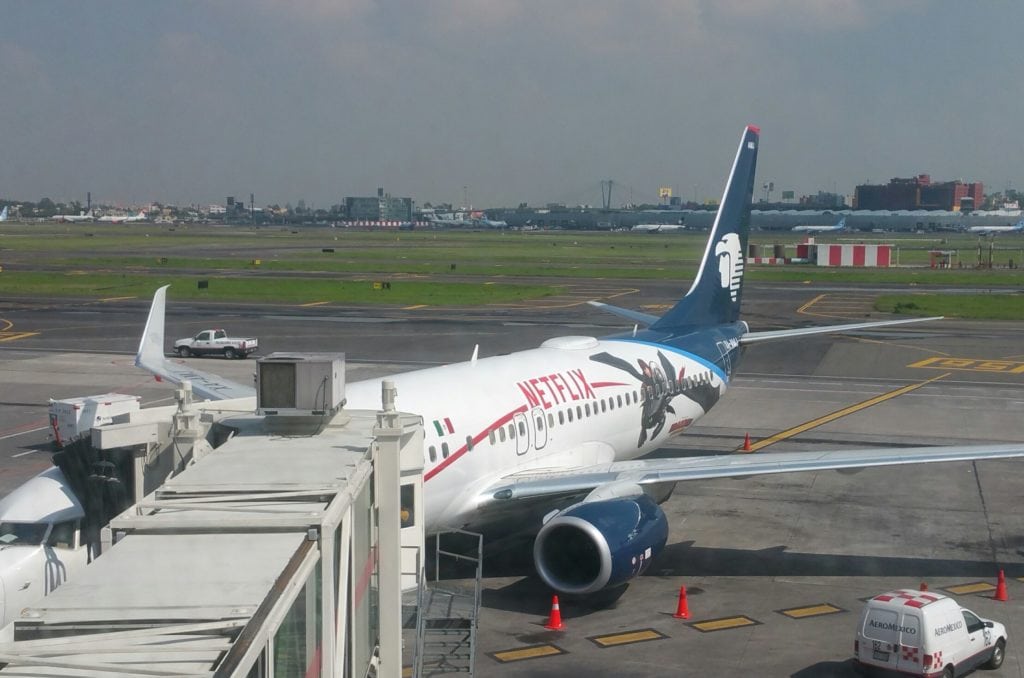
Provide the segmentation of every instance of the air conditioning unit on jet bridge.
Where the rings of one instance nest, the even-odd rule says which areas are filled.
[[[345,353],[284,353],[276,352],[257,360],[257,406],[259,414],[266,416],[308,417],[333,415],[345,404]]]

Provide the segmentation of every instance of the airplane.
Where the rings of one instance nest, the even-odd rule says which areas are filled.
[[[651,223],[649,224],[636,224],[629,230],[638,232],[661,233],[673,232],[687,229],[685,225],[681,223],[677,224],[669,224]]]
[[[74,223],[90,221],[94,221],[95,218],[91,210],[87,213],[83,212],[78,215],[64,215],[62,214],[54,215],[53,220],[60,223]]]
[[[982,235],[994,235],[1000,233],[1017,233],[1024,232],[1024,219],[1022,219],[1012,226],[974,226],[967,229],[967,232]]]
[[[746,454],[647,459],[641,458],[682,433],[719,401],[734,377],[743,349],[759,342],[904,324],[937,318],[880,321],[771,331],[752,331],[739,317],[750,211],[760,130],[745,127],[720,206],[695,278],[688,292],[663,317],[593,302],[597,306],[637,324],[632,331],[601,338],[566,336],[546,340],[541,347],[483,359],[475,351],[469,361],[387,376],[398,387],[398,408],[424,417],[424,515],[427,534],[460,528],[482,533],[489,542],[514,533],[533,536],[532,559],[539,577],[556,592],[582,597],[617,590],[644,572],[667,544],[669,521],[660,506],[680,481],[933,462],[1023,457],[1024,444]],[[188,379],[199,398],[219,399],[254,395],[254,389],[165,358],[164,329],[166,286],[156,291],[134,364],[159,378],[177,384]],[[382,378],[346,384],[347,408],[379,410]]]
[[[846,230],[846,218],[844,217],[836,224],[831,226],[825,225],[807,225],[797,226],[791,229],[792,232],[801,233],[820,233],[841,232]]]
[[[1,211],[0,212],[0,222],[4,222],[8,220],[9,219],[8,212],[8,206],[4,206],[3,210]]]
[[[21,610],[53,590],[86,565],[90,557],[89,548],[82,537],[82,523],[86,515],[83,506],[70,490],[65,476],[58,467],[50,467],[21,485],[0,501],[0,589],[5,593],[0,599],[0,629],[19,616]]]
[[[137,222],[146,220],[147,216],[145,210],[141,210],[135,215],[106,215],[98,219],[99,222],[119,224]]]
[[[505,228],[509,225],[504,221],[486,219],[482,212],[473,211],[468,213],[464,212],[433,214],[427,215],[427,221],[433,225],[442,226],[464,228]]]

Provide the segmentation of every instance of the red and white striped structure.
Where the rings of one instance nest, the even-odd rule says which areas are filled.
[[[774,257],[747,257],[747,264],[781,265],[789,263],[788,258]]]
[[[892,245],[886,244],[817,244],[816,249],[816,262],[818,266],[889,267],[892,260]]]

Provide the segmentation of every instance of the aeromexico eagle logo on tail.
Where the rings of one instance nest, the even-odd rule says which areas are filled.
[[[721,287],[729,290],[732,301],[736,302],[741,283],[744,266],[740,236],[736,233],[726,233],[716,244],[715,253],[718,259]]]

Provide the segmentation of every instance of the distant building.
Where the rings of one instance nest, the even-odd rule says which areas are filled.
[[[934,210],[959,211],[965,207],[969,209],[983,202],[983,186],[981,182],[966,183],[959,181],[933,183],[929,174],[922,174],[912,178],[893,178],[887,185],[874,185],[866,184],[857,186],[854,199],[854,210]]]
[[[345,197],[345,211],[347,219],[355,221],[411,221],[413,212],[412,199],[407,197],[394,197],[385,193],[383,188],[378,188],[377,197]]]

